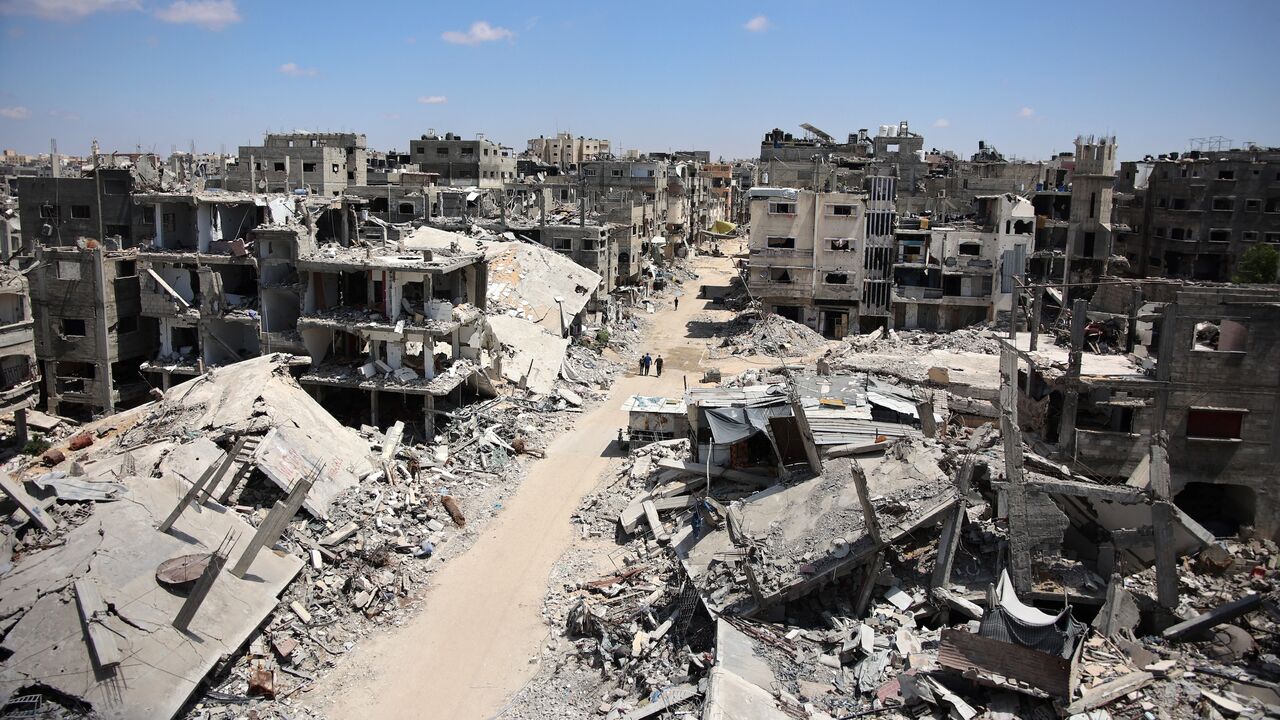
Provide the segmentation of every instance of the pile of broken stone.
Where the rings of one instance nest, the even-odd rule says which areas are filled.
[[[1058,587],[1056,603],[1046,591],[1019,598],[1003,569],[1009,529],[1000,511],[1003,456],[996,432],[950,427],[936,440],[905,439],[889,445],[886,455],[912,459],[910,448],[931,448],[951,479],[973,465],[953,567],[942,585],[933,577],[947,523],[919,527],[885,547],[879,571],[872,577],[839,576],[780,601],[761,604],[769,591],[751,558],[779,553],[780,534],[772,531],[762,540],[743,537],[742,508],[798,483],[795,477],[757,494],[716,479],[708,496],[687,464],[688,441],[667,441],[637,448],[574,516],[584,537],[618,538],[613,571],[603,575],[585,563],[549,591],[545,612],[554,635],[545,646],[540,674],[501,717],[596,716],[617,720],[688,715],[720,719],[751,706],[760,718],[933,717],[1008,719],[1034,717],[1185,719],[1277,716],[1280,712],[1280,665],[1275,638],[1280,622],[1274,577],[1280,558],[1275,542],[1247,536],[1213,543],[1181,559],[1179,570],[1180,605],[1171,611],[1158,607],[1152,567],[1100,579],[1077,561],[1040,554],[1034,588]],[[1070,618],[1078,627],[1066,657],[1021,645],[1018,636],[990,639],[1011,611],[1028,620]],[[734,538],[704,572],[695,572],[698,542],[726,528]],[[630,510],[638,499],[680,499],[682,492],[694,499],[654,507],[663,518],[657,528]],[[1096,587],[1101,605],[1061,603],[1068,575],[1085,588]],[[1070,478],[1070,471],[1033,455],[1031,478]],[[875,495],[874,476],[871,502],[882,519],[892,513],[893,498]],[[701,515],[701,538],[688,530],[694,514]],[[1023,659],[1029,667],[1013,669],[1002,654]],[[749,697],[745,706],[725,697]],[[1036,671],[1053,680],[1034,681]],[[1059,679],[1068,693],[1054,691]]]

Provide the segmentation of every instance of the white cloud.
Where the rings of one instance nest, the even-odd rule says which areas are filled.
[[[746,22],[743,27],[750,32],[763,32],[771,26],[770,22],[766,16],[762,15],[758,15]]]
[[[1026,106],[1024,106],[1018,111],[1017,116],[1020,118],[1027,119],[1031,118],[1036,114],[1033,108]]]
[[[950,127],[950,123],[949,119],[945,118],[939,118],[933,122],[933,126],[937,128],[945,128]]]
[[[0,13],[16,15],[30,15],[48,20],[73,21],[100,12],[132,10],[141,9],[138,0],[0,0]]]
[[[209,30],[217,31],[242,20],[234,0],[176,0],[167,7],[155,11],[155,16],[165,22],[180,24],[194,24]]]
[[[430,105],[447,103],[447,97],[440,95],[434,95],[430,96],[421,96],[417,99],[417,103]]]
[[[278,67],[278,71],[283,74],[296,77],[309,77],[318,75],[316,68],[305,68],[300,66],[293,62],[287,62]]]
[[[17,120],[24,120],[29,118],[31,114],[30,110],[24,106],[15,106],[11,107],[0,107],[0,116],[10,119]]]
[[[475,21],[466,32],[458,31],[447,31],[442,34],[442,38],[447,42],[454,44],[475,45],[480,43],[513,38],[515,33],[505,28],[492,26],[487,21]]]

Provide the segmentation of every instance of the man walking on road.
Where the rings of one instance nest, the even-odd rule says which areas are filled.
[[[656,376],[660,377],[662,373],[664,363],[663,359],[660,355],[659,357],[657,357],[655,362],[656,372]]]
[[[674,297],[673,300],[674,306],[673,310],[678,310],[679,301],[679,297]]]
[[[642,357],[642,374],[648,376],[650,368],[652,364],[652,359],[651,354],[647,353]]]
[[[645,361],[645,357],[641,356],[639,359],[639,374],[644,375],[646,368]]]

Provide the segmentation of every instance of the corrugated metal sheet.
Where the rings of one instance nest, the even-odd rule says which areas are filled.
[[[1068,698],[1070,693],[1071,661],[1018,645],[994,640],[970,633],[949,628],[942,630],[938,658],[939,665],[965,673],[975,674],[986,683],[1037,696],[1046,693],[1053,697]],[[1001,678],[1027,684],[1030,688],[1024,688],[1013,682],[1000,682]]]

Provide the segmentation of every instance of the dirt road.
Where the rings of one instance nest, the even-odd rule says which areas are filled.
[[[672,310],[670,300],[660,301],[649,333],[650,351],[666,360],[663,376],[637,376],[634,369],[614,383],[607,399],[547,448],[547,458],[533,463],[523,483],[469,551],[445,565],[435,576],[421,612],[402,627],[361,644],[311,692],[308,702],[331,718],[488,718],[500,710],[507,698],[533,676],[537,666],[531,662],[547,632],[540,611],[552,565],[574,541],[570,517],[607,467],[618,429],[626,425],[626,414],[619,409],[624,399],[634,394],[675,396],[683,390],[683,375],[688,372],[690,387],[699,382],[705,339],[687,337],[686,323],[707,306],[695,297],[697,284],[726,284],[731,270],[729,258],[700,258],[695,267],[702,279],[686,283],[679,310]]]

